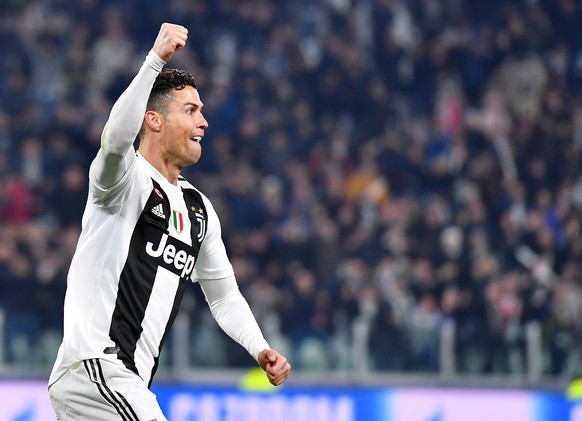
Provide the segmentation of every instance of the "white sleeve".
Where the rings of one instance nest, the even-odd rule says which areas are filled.
[[[246,300],[242,295],[238,287],[234,274],[226,278],[209,281],[199,281],[213,316],[221,328],[226,333],[234,340],[244,347],[256,361],[261,350],[270,348],[262,333]]]
[[[151,49],[137,74],[132,81],[113,106],[108,120],[103,130],[101,138],[101,147],[91,167],[91,178],[100,188],[107,188],[118,182],[131,164],[135,158],[134,142],[142,125],[147,106],[147,102],[155,79],[166,63]]]
[[[242,295],[237,284],[232,266],[228,258],[224,244],[222,240],[220,222],[217,214],[208,198],[201,194],[208,214],[208,231],[202,243],[193,275],[200,284],[213,316],[221,328],[233,339],[244,347],[249,353],[256,360],[260,351],[270,348],[262,333],[246,300]]]

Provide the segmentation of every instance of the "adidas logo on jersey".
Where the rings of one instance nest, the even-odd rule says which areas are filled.
[[[166,219],[166,217],[163,211],[163,207],[161,203],[151,209],[151,212],[156,216],[162,219]]]

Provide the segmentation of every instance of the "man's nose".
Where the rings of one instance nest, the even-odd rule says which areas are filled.
[[[209,125],[207,120],[206,120],[204,116],[201,116],[201,120],[199,124],[199,127],[205,129],[207,129]]]

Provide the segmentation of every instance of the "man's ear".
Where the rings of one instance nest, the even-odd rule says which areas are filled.
[[[150,110],[146,112],[145,117],[145,121],[147,125],[151,130],[155,132],[160,132],[161,128],[163,117],[159,112]]]

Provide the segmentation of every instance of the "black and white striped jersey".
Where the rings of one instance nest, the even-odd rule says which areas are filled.
[[[181,176],[173,185],[140,154],[135,151],[133,144],[142,124],[149,95],[155,79],[165,64],[152,50],[129,86],[115,103],[103,132],[101,148],[91,166],[88,198],[82,222],[82,230],[69,271],[64,309],[64,336],[49,382],[49,387],[73,365],[87,359],[100,358],[124,365],[138,375],[149,385],[155,373],[162,344],[177,313],[186,284],[190,281],[199,281],[214,317],[223,330],[246,349],[256,360],[260,351],[269,347],[246,301],[240,292],[222,240],[219,218],[209,200]]]
[[[170,183],[138,153],[130,168],[116,185],[106,190],[101,189],[92,180],[86,209],[83,218],[83,229],[69,272],[65,308],[64,338],[51,379],[51,383],[74,361],[92,358],[104,358],[121,362],[149,384],[156,369],[160,350],[168,330],[176,316],[185,286],[192,279],[219,279],[232,275],[233,271],[222,242],[218,217],[209,200],[181,176],[177,186]]]

